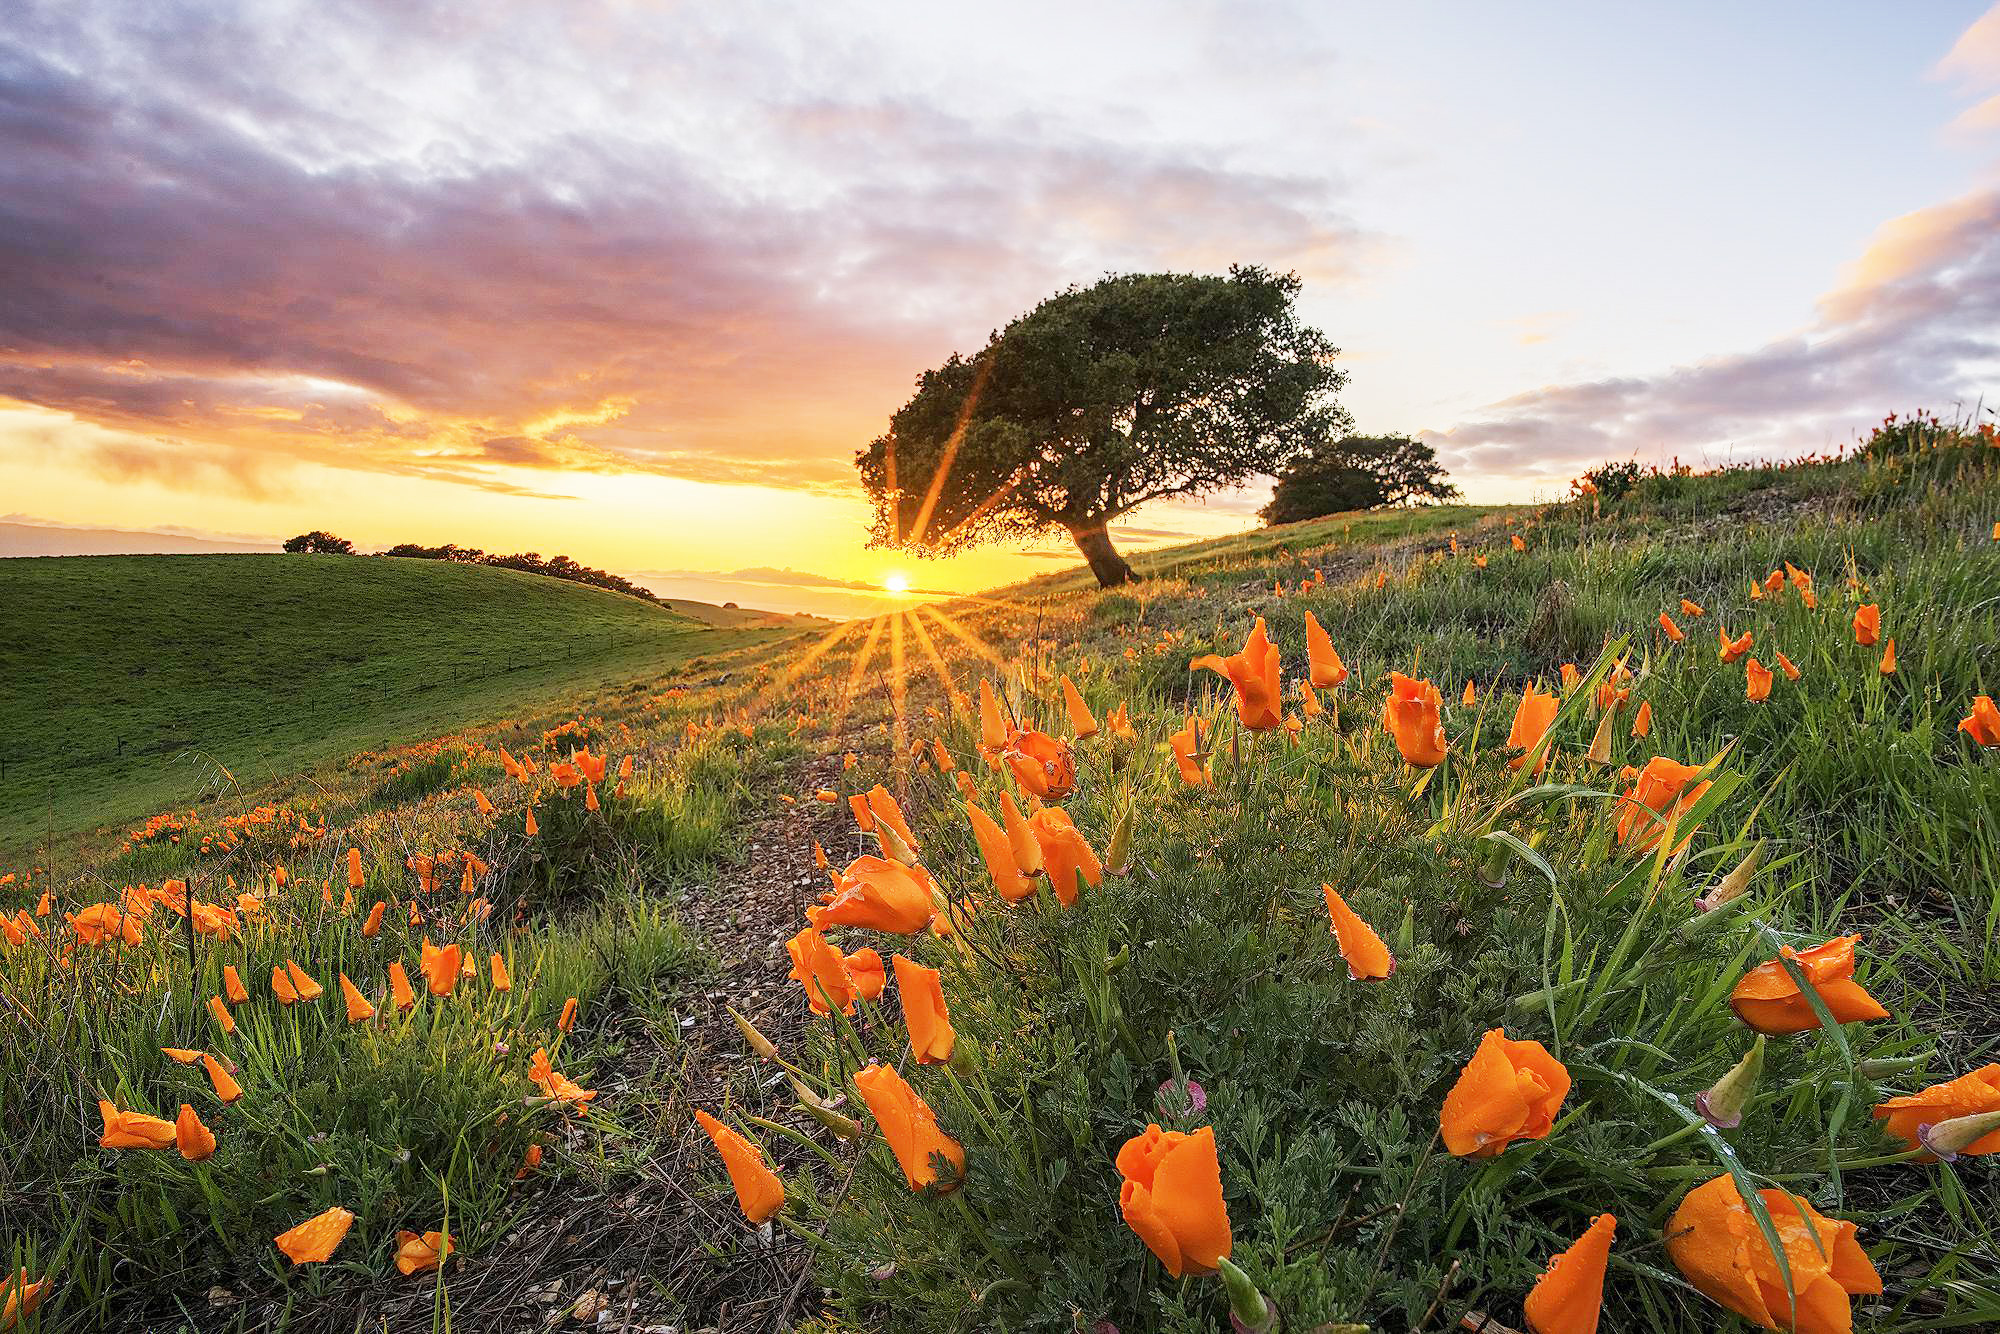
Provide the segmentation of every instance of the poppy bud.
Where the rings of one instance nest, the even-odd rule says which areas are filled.
[[[1617,716],[1615,707],[1606,709],[1602,715],[1589,747],[1585,754],[1585,759],[1592,764],[1607,765],[1612,762],[1611,749],[1611,738],[1612,728]]]
[[[1741,896],[1761,863],[1766,842],[1760,839],[1738,865],[1706,895],[1696,900],[1696,906],[1704,914]]]
[[[1697,1109],[1708,1123],[1718,1129],[1733,1129],[1741,1124],[1743,1111],[1756,1088],[1763,1064],[1764,1036],[1759,1034],[1748,1053],[1711,1088],[1696,1096]]]
[[[1238,1334],[1269,1334],[1277,1329],[1277,1315],[1275,1310],[1245,1273],[1224,1256],[1217,1265],[1229,1301],[1232,1329]]]
[[[1132,805],[1128,802],[1115,825],[1108,847],[1104,868],[1113,874],[1122,875],[1128,871],[1132,839],[1133,815]]]
[[[1933,1124],[1920,1125],[1916,1132],[1921,1146],[1943,1161],[1950,1162],[1976,1142],[2000,1130],[2000,1111],[1990,1111],[1952,1118]]]
[[[744,1016],[731,1007],[725,1007],[738,1028],[747,1045],[765,1059],[775,1059],[778,1049]]]

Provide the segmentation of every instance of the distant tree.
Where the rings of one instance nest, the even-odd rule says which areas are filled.
[[[288,553],[299,554],[337,554],[348,555],[355,554],[352,542],[322,530],[315,530],[289,538],[283,545],[283,550]]]
[[[546,559],[533,552],[504,555],[449,543],[433,547],[415,543],[399,543],[382,552],[387,557],[437,560],[493,566],[590,585],[657,603],[660,599],[643,587],[607,571],[586,566],[563,554]]]
[[[1339,512],[1453,499],[1459,495],[1429,444],[1404,436],[1350,436],[1320,441],[1306,455],[1279,473],[1271,502],[1259,513],[1267,524],[1289,523]]]
[[[1329,339],[1297,318],[1298,277],[1238,266],[1224,276],[1161,274],[1115,276],[1053,296],[999,331],[973,356],[956,355],[918,378],[916,393],[855,461],[875,510],[870,545],[939,556],[981,543],[1066,531],[1107,588],[1137,577],[1109,540],[1107,524],[1150,500],[1212,491],[1281,469],[1311,445],[1348,424],[1333,396],[1346,382]]]

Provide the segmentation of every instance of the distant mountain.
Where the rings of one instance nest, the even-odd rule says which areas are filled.
[[[84,555],[270,553],[280,549],[277,543],[110,529],[65,527],[53,525],[0,521],[0,558]]]

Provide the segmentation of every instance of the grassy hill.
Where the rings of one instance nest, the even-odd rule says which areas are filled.
[[[215,789],[226,770],[243,789],[346,754],[428,736],[622,678],[666,671],[693,656],[730,650],[784,633],[769,627],[720,629],[630,597],[515,571],[441,562],[246,554],[38,558],[0,561],[0,852],[17,855],[44,836],[136,819]]]

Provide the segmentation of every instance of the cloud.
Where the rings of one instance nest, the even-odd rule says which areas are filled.
[[[1666,372],[1544,387],[1496,403],[1448,429],[1423,433],[1460,481],[1503,480],[1549,486],[1600,460],[1631,457],[1658,463],[1675,456],[1697,463],[1794,455],[1842,445],[1893,410],[1969,411],[2000,374],[2000,188],[1990,188],[1890,221],[1822,300],[1809,327],[1749,351],[1674,368]]]
[[[161,2],[134,24],[120,5],[29,0],[0,49],[0,396],[204,451],[450,480],[509,494],[549,494],[527,471],[650,472],[695,480],[846,489],[853,455],[905,395],[913,375],[1063,284],[1116,267],[1212,268],[1247,259],[1333,280],[1351,271],[1372,244],[1342,210],[1337,182],[1246,169],[1220,150],[1105,140],[1035,115],[976,120],[913,95],[866,100],[842,92],[836,69],[858,61],[831,19],[818,47],[740,17],[677,15],[673,41],[641,10],[578,3],[572,23],[506,6],[463,24],[406,6],[356,7],[300,36],[277,5]],[[146,453],[100,457],[95,466],[128,476],[172,471]],[[284,476],[237,460],[218,465],[246,484]]]

